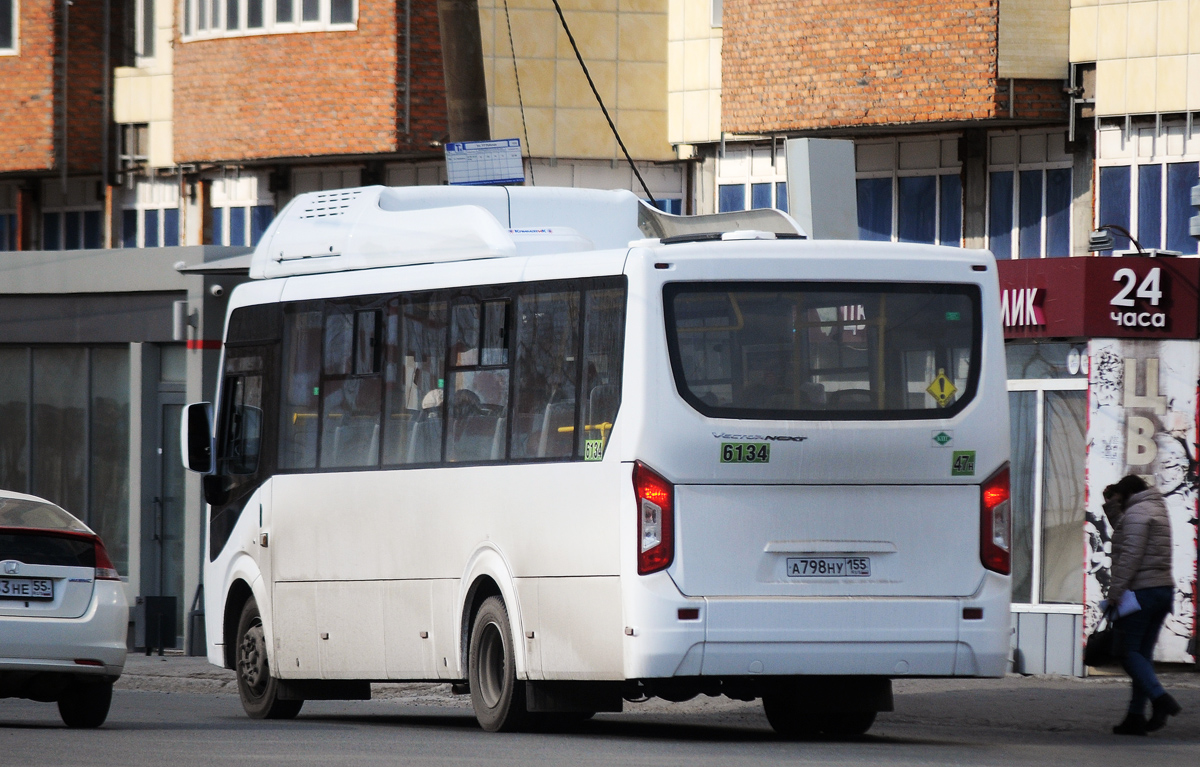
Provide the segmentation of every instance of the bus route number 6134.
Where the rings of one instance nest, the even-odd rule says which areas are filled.
[[[720,448],[720,463],[768,463],[770,459],[770,443],[764,442],[722,442]]]

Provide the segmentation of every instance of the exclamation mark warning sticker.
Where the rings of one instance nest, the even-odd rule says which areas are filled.
[[[946,374],[943,368],[939,368],[937,375],[929,385],[926,390],[935,400],[939,407],[944,407],[952,401],[954,395],[957,391],[957,388]]]

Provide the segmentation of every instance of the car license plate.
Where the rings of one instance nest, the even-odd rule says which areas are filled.
[[[54,599],[53,586],[53,580],[47,579],[10,578],[0,578],[0,598],[35,600],[50,600]]]
[[[851,577],[869,577],[871,573],[871,561],[869,557],[853,556],[803,556],[786,558],[786,569],[788,577],[795,578],[826,577],[832,578]]]

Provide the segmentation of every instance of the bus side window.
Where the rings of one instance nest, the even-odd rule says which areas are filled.
[[[385,465],[438,463],[441,459],[442,450],[447,321],[447,302],[406,295],[389,303],[387,315],[386,345],[388,356],[386,367],[383,461]]]
[[[330,306],[325,319],[324,375],[321,386],[321,439],[319,465],[323,468],[348,468],[378,466],[379,460],[382,402],[382,380],[379,362],[381,350],[378,342],[383,312],[379,309],[353,309],[349,307]]]
[[[579,426],[582,436],[577,445],[577,456],[587,460],[601,460],[620,404],[625,314],[625,288],[590,290],[586,293],[584,317],[584,362],[582,388],[584,405],[579,410]]]
[[[457,300],[452,310],[449,367],[446,396],[446,435],[445,458],[446,462],[504,461],[510,384],[509,356],[507,344],[508,301],[504,300],[479,301],[473,298]]]
[[[253,474],[257,471],[261,447],[262,411],[262,375],[238,375],[226,377],[225,387],[227,399],[225,412],[227,420],[224,431],[224,439],[220,455],[222,464],[220,473],[228,475],[244,475]]]
[[[280,421],[279,464],[280,469],[315,469],[317,461],[318,408],[322,338],[322,312],[316,309],[300,310],[290,305],[285,320],[285,342]]]
[[[516,317],[515,384],[510,458],[567,458],[574,454],[576,401],[578,370],[579,291],[555,291],[521,295],[517,300]]]

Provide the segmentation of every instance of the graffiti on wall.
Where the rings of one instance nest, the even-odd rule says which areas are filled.
[[[1162,491],[1172,523],[1173,561],[1176,586],[1174,610],[1165,623],[1156,654],[1158,661],[1192,662],[1186,650],[1194,625],[1196,554],[1196,526],[1198,487],[1197,464],[1197,387],[1200,376],[1200,361],[1194,341],[1165,341],[1095,339],[1090,342],[1091,361],[1088,438],[1086,464],[1089,490],[1085,517],[1086,561],[1085,590],[1085,620],[1088,633],[1100,619],[1098,604],[1108,591],[1112,529],[1103,511],[1101,489],[1128,474],[1140,474]]]

